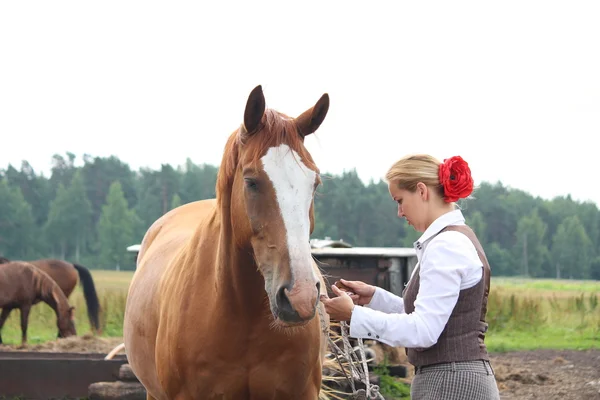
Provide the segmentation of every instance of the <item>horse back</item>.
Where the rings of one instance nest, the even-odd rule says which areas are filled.
[[[39,260],[31,261],[29,262],[50,276],[58,285],[66,296],[69,297],[77,285],[78,279],[78,274],[73,264],[62,260],[54,259],[41,259]]]
[[[168,212],[154,222],[148,230],[143,239],[138,254],[136,271],[135,275],[142,274],[144,270],[151,268],[158,263],[161,272],[167,264],[189,241],[200,224],[214,214],[216,203],[214,199],[209,199],[187,203]]]
[[[20,306],[22,304],[32,304],[38,296],[34,282],[34,277],[36,272],[36,268],[28,262],[14,261],[4,264],[0,264],[0,308],[11,308]]]

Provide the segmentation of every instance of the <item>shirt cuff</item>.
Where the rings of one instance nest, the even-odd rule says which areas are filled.
[[[377,307],[381,302],[382,295],[381,292],[381,288],[377,287],[375,287],[375,291],[372,297],[371,298],[370,302],[364,305],[366,307],[377,309]]]
[[[349,336],[356,338],[380,340],[380,336],[379,331],[384,327],[378,325],[376,316],[371,314],[377,314],[378,312],[367,307],[355,306],[352,312],[350,323]]]

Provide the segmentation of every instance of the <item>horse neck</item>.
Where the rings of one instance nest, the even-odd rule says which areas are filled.
[[[217,255],[216,276],[217,284],[226,294],[226,298],[234,300],[231,305],[236,306],[241,306],[245,309],[248,309],[249,303],[253,301],[268,308],[268,304],[262,295],[266,296],[264,289],[264,280],[259,271],[253,255],[251,246],[248,242],[245,247],[240,247],[240,244],[236,243],[233,236],[234,226],[228,205],[220,207],[220,230]]]
[[[38,272],[36,275],[36,288],[42,301],[49,305],[57,314],[59,319],[66,316],[69,308],[69,305],[67,300],[59,286],[47,275]]]

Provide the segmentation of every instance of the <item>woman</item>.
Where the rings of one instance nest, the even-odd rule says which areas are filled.
[[[485,320],[490,278],[490,270],[485,254],[474,233],[466,224],[462,213],[455,205],[455,201],[469,196],[474,188],[469,165],[459,155],[441,162],[428,155],[415,155],[402,158],[391,167],[386,175],[391,197],[398,203],[398,216],[423,235],[414,244],[419,261],[401,298],[380,288],[357,281],[340,280],[348,292],[332,286],[335,298],[321,297],[332,320],[349,321],[350,337],[376,340],[392,346],[405,347],[409,360],[416,368],[411,387],[412,400],[499,399],[499,393],[484,341],[487,324]]]

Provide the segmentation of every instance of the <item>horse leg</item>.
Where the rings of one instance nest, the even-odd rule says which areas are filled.
[[[24,305],[20,308],[21,320],[22,338],[22,342],[21,347],[26,347],[27,341],[27,334],[28,320],[29,314],[31,307],[31,305],[27,304],[29,305]]]
[[[3,308],[0,317],[0,344],[4,343],[2,341],[1,331],[4,324],[9,315],[12,310],[11,308]]]

